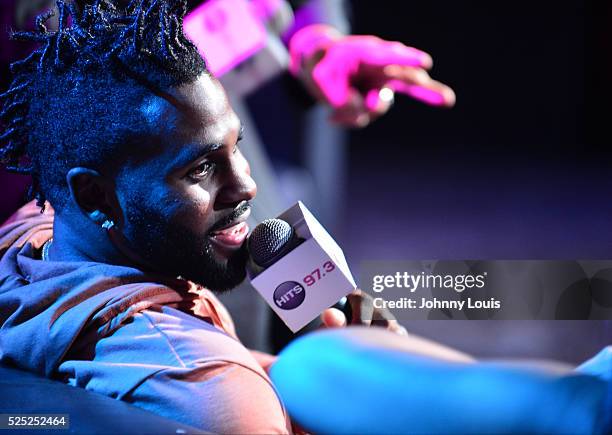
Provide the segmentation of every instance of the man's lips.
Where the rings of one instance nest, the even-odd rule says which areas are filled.
[[[231,248],[236,248],[242,246],[249,232],[249,227],[246,222],[250,214],[250,208],[247,208],[239,217],[221,228],[212,232],[209,237],[218,244],[224,247]]]
[[[227,247],[240,247],[244,242],[248,234],[249,228],[246,222],[240,222],[226,229],[216,232],[211,235],[212,240]]]

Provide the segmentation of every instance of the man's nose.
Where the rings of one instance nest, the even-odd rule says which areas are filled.
[[[249,201],[256,197],[257,190],[257,186],[250,174],[250,168],[247,161],[242,156],[236,159],[237,161],[231,167],[226,179],[218,193],[215,203],[215,208],[220,209],[232,207],[245,200]]]

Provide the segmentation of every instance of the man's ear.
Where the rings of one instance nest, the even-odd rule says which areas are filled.
[[[115,209],[116,203],[116,196],[114,188],[114,183],[103,176],[95,170],[81,167],[77,167],[71,169],[68,173],[66,179],[70,192],[71,197],[74,202],[82,212],[98,225],[107,219],[113,220],[118,213]]]

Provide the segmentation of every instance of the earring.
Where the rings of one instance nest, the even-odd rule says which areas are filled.
[[[107,217],[105,214],[98,210],[94,210],[94,211],[90,213],[90,217],[92,221],[93,221],[98,225],[102,225],[102,224],[106,219],[107,221]]]
[[[98,210],[94,210],[94,211],[90,213],[90,217],[97,225],[101,226],[104,230],[108,231],[114,227],[115,225],[114,221],[105,214]]]
[[[102,225],[102,228],[107,231],[111,230],[115,225],[114,221],[111,219],[106,219]]]

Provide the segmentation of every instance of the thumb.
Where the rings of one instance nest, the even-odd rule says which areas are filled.
[[[343,312],[335,308],[329,308],[324,311],[321,315],[321,320],[324,327],[329,328],[335,328],[342,327],[346,326],[347,320],[346,322],[346,317]]]

